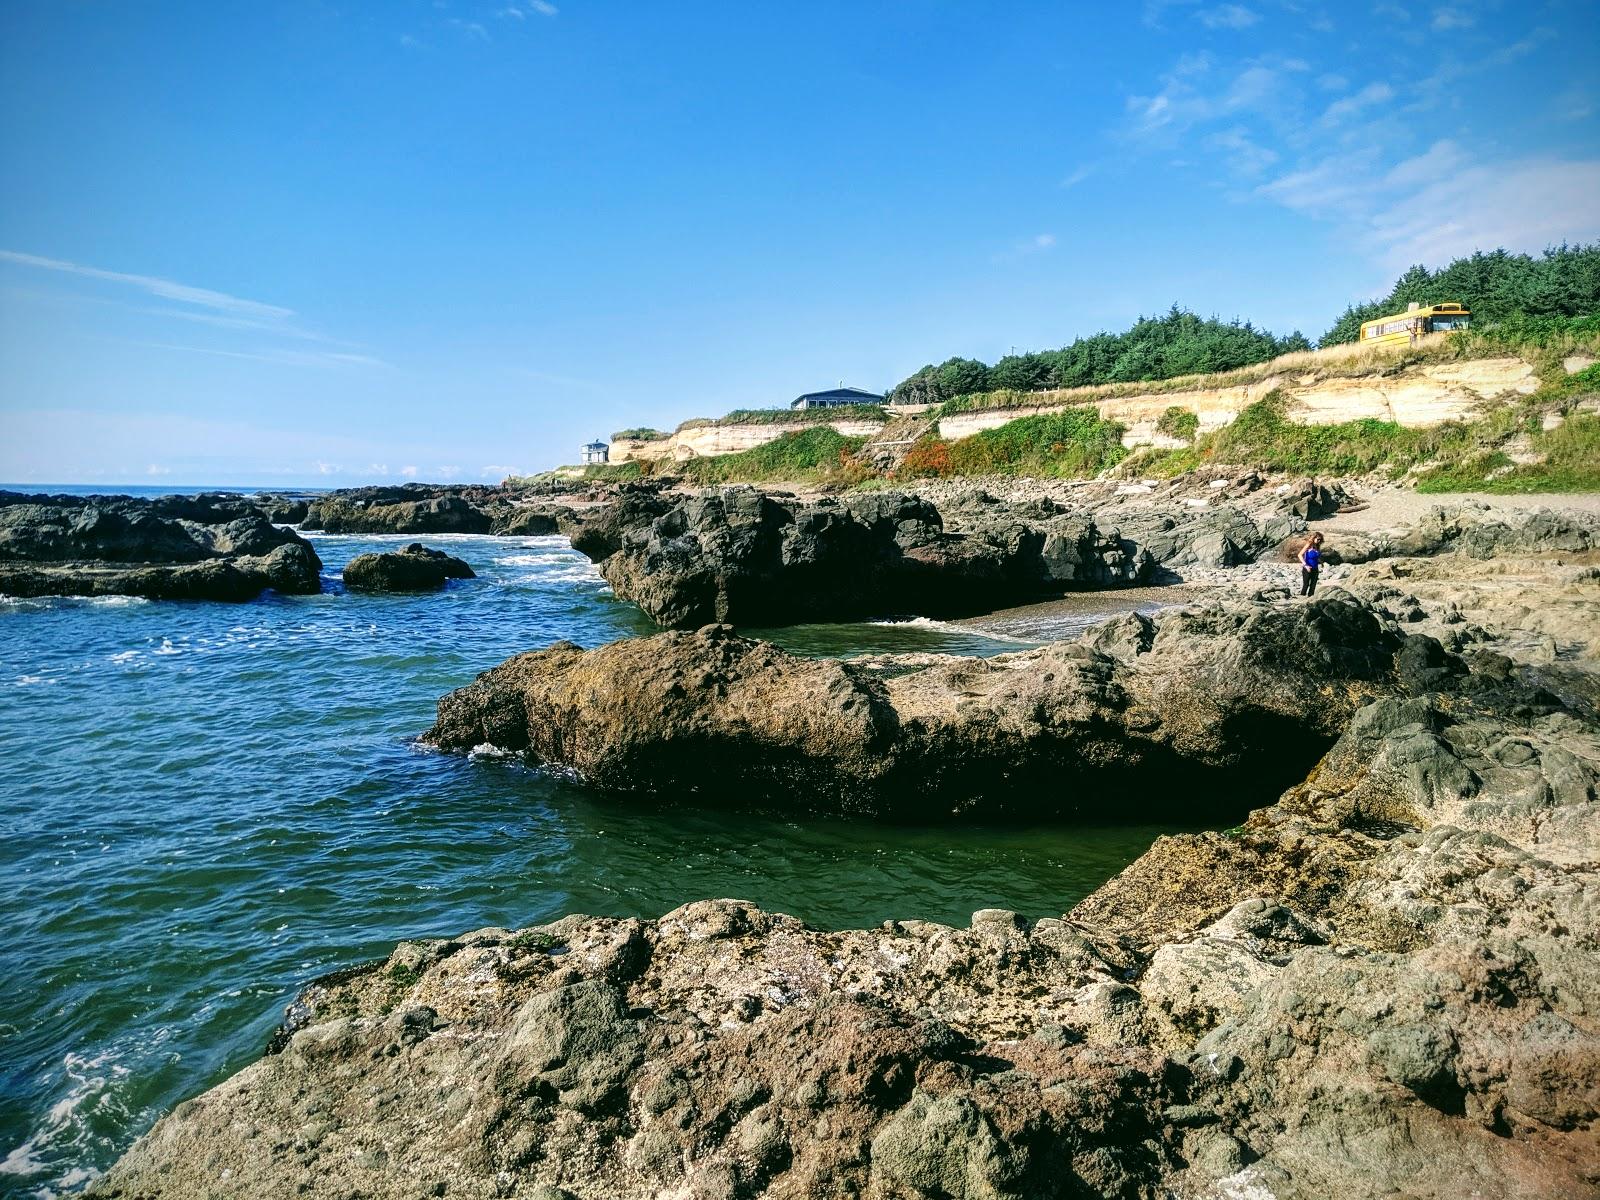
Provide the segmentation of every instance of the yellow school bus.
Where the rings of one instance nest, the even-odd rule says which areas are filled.
[[[1424,334],[1466,329],[1469,325],[1470,311],[1459,303],[1446,303],[1428,306],[1412,305],[1407,312],[1379,318],[1362,324],[1360,338],[1361,344],[1374,345],[1414,341]]]

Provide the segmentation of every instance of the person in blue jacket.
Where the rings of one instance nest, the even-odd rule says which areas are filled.
[[[1300,595],[1305,598],[1314,595],[1322,557],[1323,534],[1314,532],[1308,540],[1300,555],[1302,570],[1302,582]]]

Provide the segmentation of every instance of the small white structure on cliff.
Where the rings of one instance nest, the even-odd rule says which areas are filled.
[[[609,445],[602,441],[597,440],[585,445],[582,449],[582,465],[589,465],[606,464],[609,460]]]

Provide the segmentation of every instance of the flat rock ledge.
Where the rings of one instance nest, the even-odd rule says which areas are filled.
[[[1414,693],[1450,680],[1475,685],[1464,663],[1431,638],[1407,634],[1349,596],[1332,589],[1314,604],[1232,603],[1113,620],[1083,639],[986,659],[921,655],[904,661],[925,665],[900,672],[896,656],[880,656],[872,665],[799,657],[721,626],[623,641],[586,652],[569,643],[514,657],[439,702],[437,722],[421,740],[449,751],[491,746],[574,771],[593,787],[748,806],[772,805],[921,819],[1073,816],[1117,819],[1129,785],[1151,798],[1149,816],[1237,816],[1303,776],[1360,705],[1380,695]]]
[[[342,571],[342,579],[347,589],[380,592],[408,592],[438,590],[446,585],[448,579],[473,579],[477,575],[464,560],[413,542],[400,551],[362,554],[351,560]]]
[[[1090,708],[1121,687],[1167,722],[1156,682],[1131,678],[1161,661],[1163,639],[1185,646],[1208,686],[1222,681],[1203,646],[1233,623],[1240,698],[1289,671],[1283,703],[1312,685],[1292,672],[1314,646],[1330,746],[1279,798],[1227,832],[1161,838],[1131,866],[1059,920],[979,911],[965,930],[912,920],[831,933],[735,899],[695,902],[653,921],[572,916],[545,926],[402,943],[386,961],[337,973],[305,989],[263,1059],[166,1116],[90,1190],[97,1197],[523,1197],[607,1200],[835,1197],[1012,1200],[1082,1197],[1291,1200],[1331,1197],[1593,1197],[1600,1176],[1600,723],[1566,708],[1527,670],[1494,653],[1440,654],[1349,599],[1334,596],[1283,615],[1258,605],[1165,618],[1150,630],[1115,621],[1084,637],[1117,653],[973,669],[972,680],[1071,674]],[[904,696],[835,664],[815,664],[799,697],[841,696],[826,722],[759,681],[787,679],[789,663],[714,629],[633,644],[720,657],[728,705],[767,700],[777,746],[881,731],[889,759],[902,754],[912,695],[934,696],[933,675]],[[512,663],[540,687],[593,691],[585,706],[548,709],[574,748],[627,727],[635,711],[619,698],[614,727],[575,715],[634,690],[668,701],[660,680],[597,670],[644,665],[562,647]],[[937,722],[950,735],[998,726],[993,687],[974,698],[950,691]],[[709,712],[696,745],[706,773],[722,767],[707,753],[733,718]],[[635,751],[572,750],[566,757],[625,773]],[[826,753],[868,791],[876,778],[837,741]],[[1371,658],[1351,658],[1346,628],[1372,644]],[[1181,726],[1188,738],[1219,718],[1208,709]]]

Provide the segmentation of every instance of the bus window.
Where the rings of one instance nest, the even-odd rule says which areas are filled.
[[[1431,332],[1444,332],[1467,329],[1469,325],[1469,319],[1467,314],[1452,314],[1432,317],[1430,324]]]

